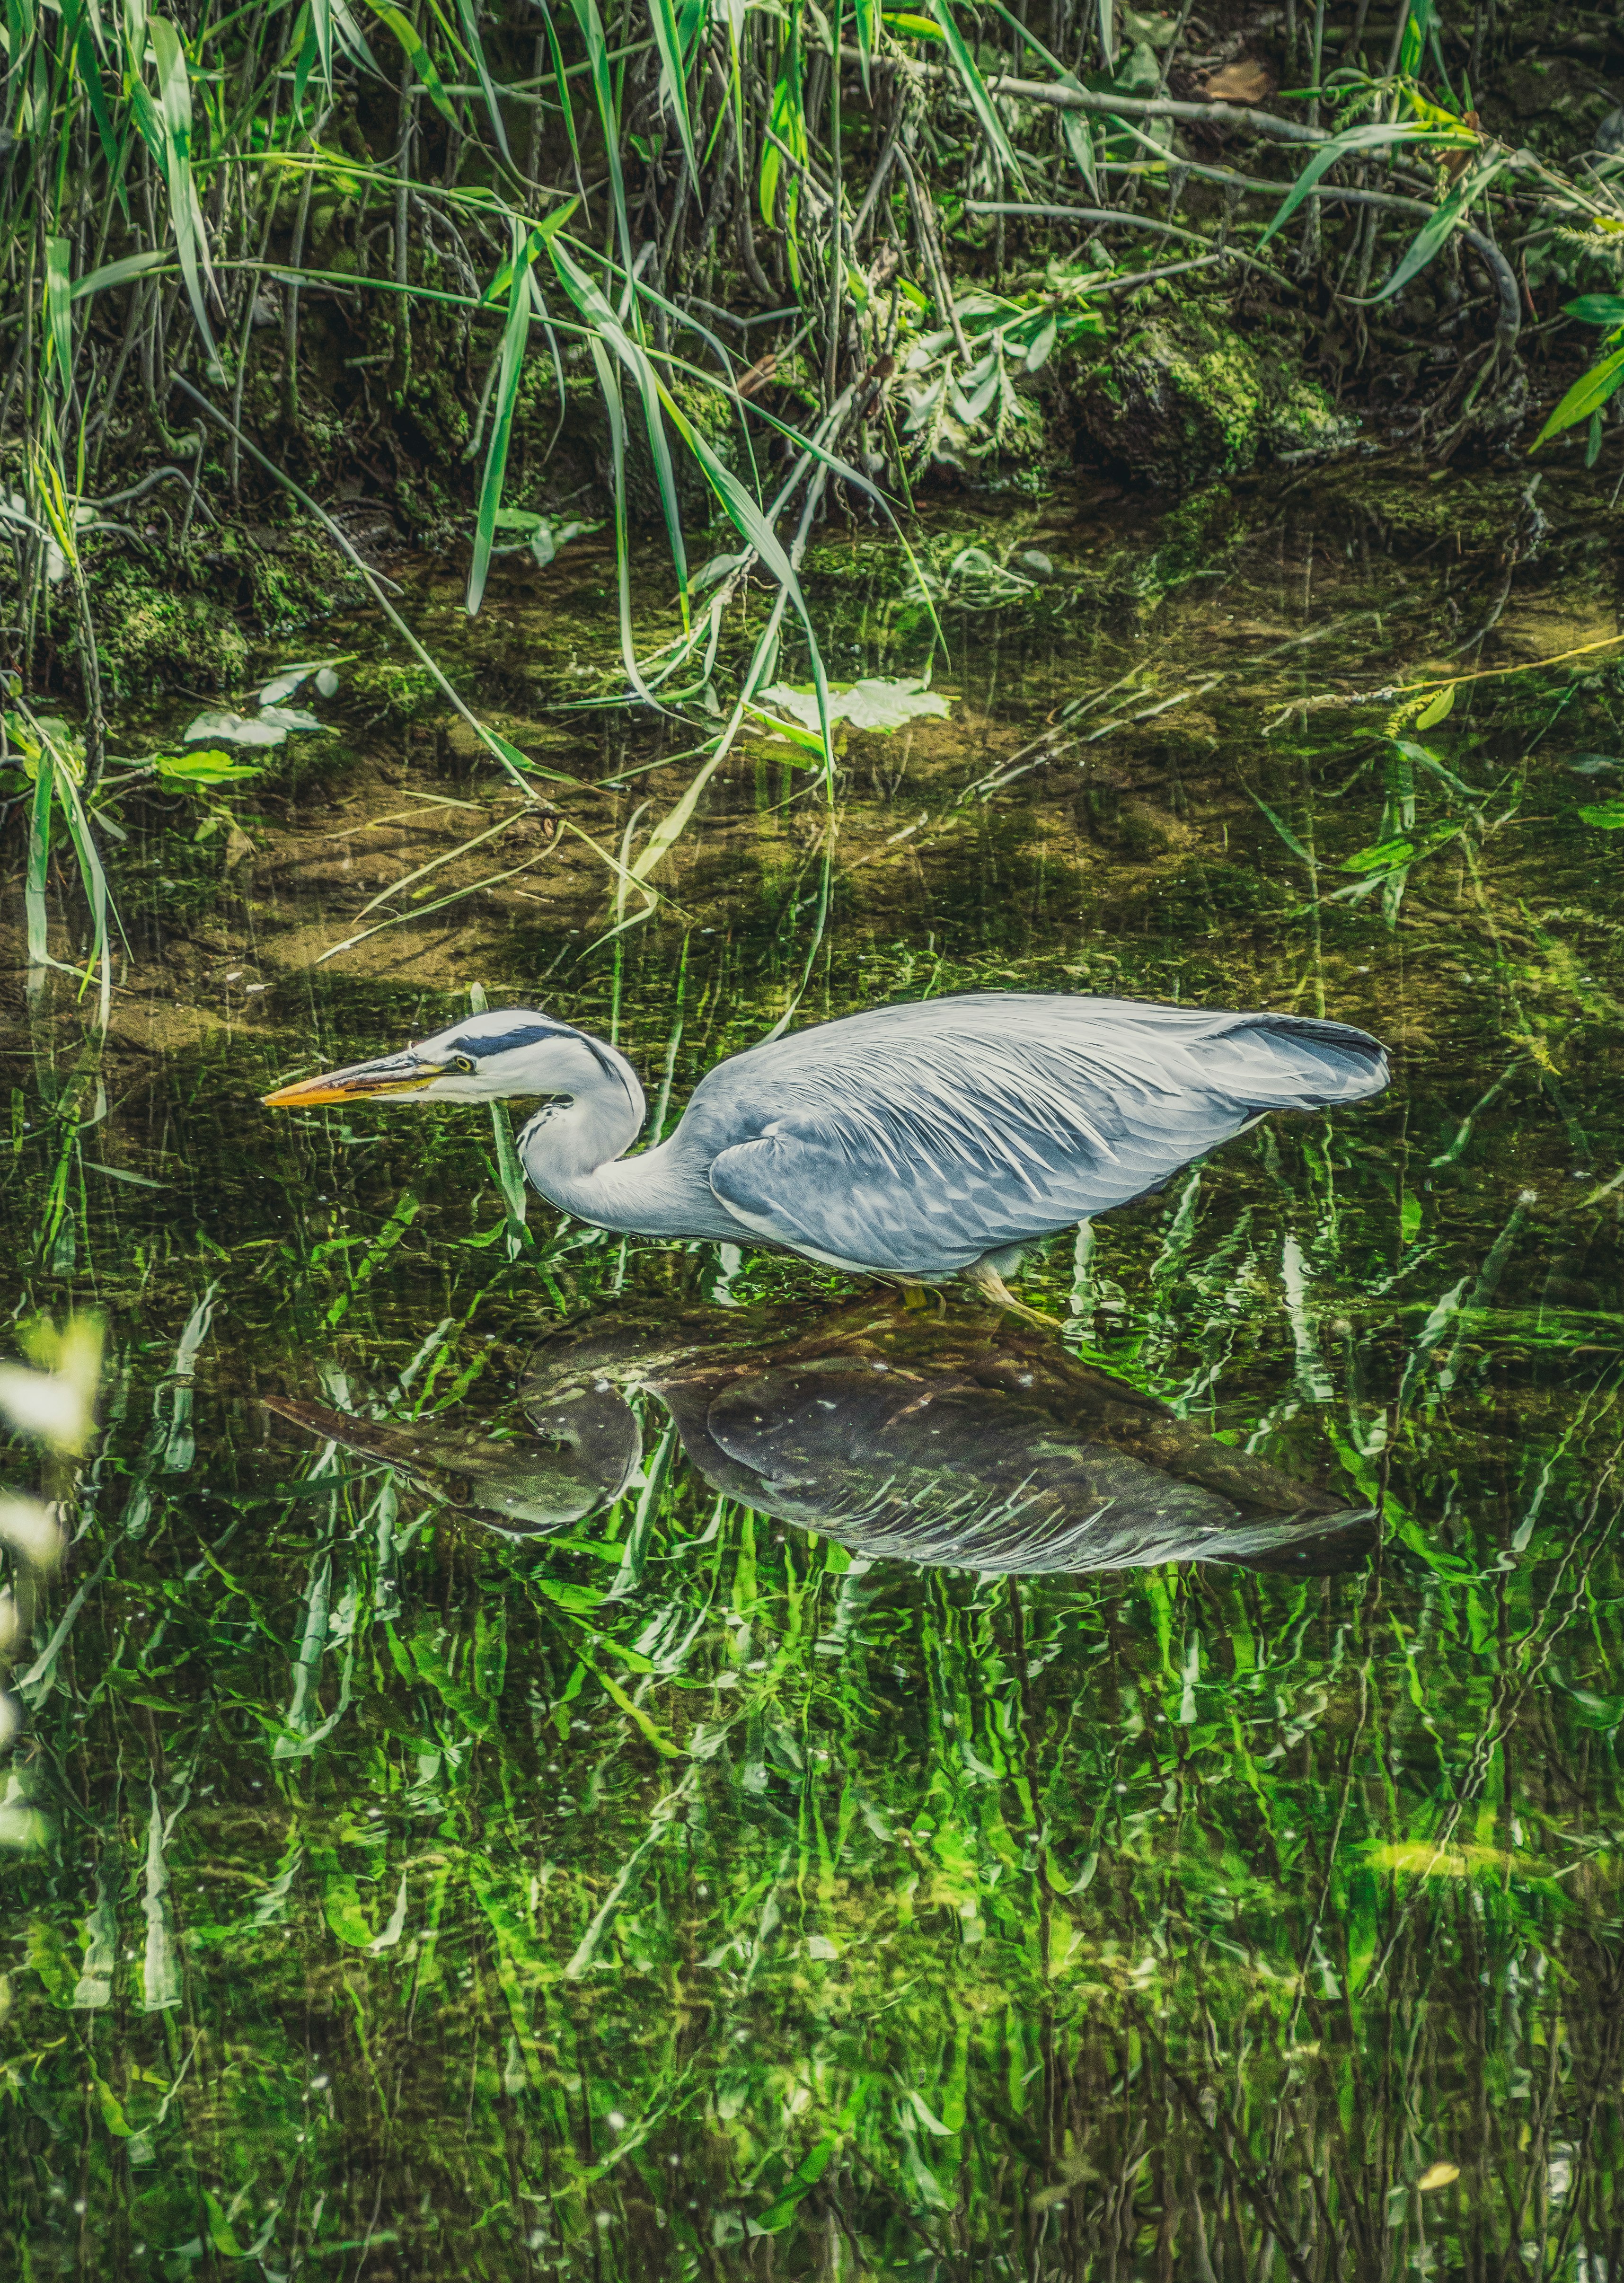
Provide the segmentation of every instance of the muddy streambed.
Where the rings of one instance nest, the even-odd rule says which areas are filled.
[[[368,612],[288,637],[257,667],[333,656],[340,686],[256,780],[126,799],[108,867],[122,930],[105,1041],[69,977],[25,975],[19,877],[6,885],[7,1221],[17,1314],[105,1318],[105,1428],[23,1672],[30,1728],[11,1779],[55,1835],[7,1866],[6,2227],[19,2273],[442,2277],[1602,2275],[1620,2258],[1619,1381],[1624,703],[1616,526],[1579,482],[1374,465],[1162,507],[1098,488],[926,522],[913,568],[878,533],[830,529],[808,581],[833,678],[919,677],[939,614],[938,713],[845,737],[833,790],[763,729],[706,787],[637,926],[599,852],[629,864],[699,767],[692,725],[601,707],[618,655],[607,534],[585,534],[546,568],[507,557],[471,627],[450,567],[395,561],[401,605],[472,706],[560,782],[556,828],[523,807]],[[605,1237],[504,1185],[507,1126],[481,1111],[268,1117],[257,1099],[277,1079],[403,1044],[471,1003],[537,1003],[618,1039],[668,1120],[704,1068],[777,1023],[966,987],[1070,989],[1330,1013],[1391,1042],[1394,1086],[1356,1114],[1270,1124],[1025,1273],[1064,1347],[956,1306],[928,1321],[805,1262]],[[151,754],[219,696],[179,692],[125,705],[113,751]],[[945,1457],[871,1399],[880,1364],[943,1406]],[[66,870],[53,874],[52,953],[82,955],[83,920]],[[538,1442],[536,1405],[581,1403],[580,1366],[608,1406]],[[1475,674],[1425,729],[1404,685]],[[652,556],[637,571],[644,625],[671,604]]]

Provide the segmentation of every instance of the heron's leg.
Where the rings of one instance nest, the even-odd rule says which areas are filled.
[[[993,1305],[1014,1315],[1024,1321],[1048,1331],[1056,1331],[1062,1329],[1056,1320],[1027,1306],[1011,1293],[998,1272],[985,1258],[972,1264],[962,1272],[966,1282]]]
[[[939,1287],[934,1287],[919,1279],[899,1274],[884,1280],[898,1292],[904,1308],[911,1312],[925,1312],[931,1297],[935,1299],[938,1315],[945,1314],[945,1302]]]

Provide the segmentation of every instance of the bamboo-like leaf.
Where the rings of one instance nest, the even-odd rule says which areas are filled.
[[[542,15],[552,66],[558,105],[562,113],[577,178],[581,173],[581,153],[570,90],[552,15],[546,0],[535,0]]]
[[[586,48],[595,99],[598,110],[621,257],[629,277],[632,273],[635,261],[620,151],[621,128],[609,69],[607,45],[597,0],[570,0]]]
[[[769,228],[777,228],[777,187],[784,170],[784,152],[803,164],[809,152],[802,94],[799,12],[792,16],[782,66],[775,87],[769,123],[773,139],[763,138],[759,185],[759,203],[763,220]],[[783,224],[792,278],[799,287],[799,242],[796,224],[800,195],[800,175],[792,167],[785,189]]]
[[[779,581],[801,621],[807,637],[827,767],[832,770],[833,760],[826,674],[808,607],[792,565],[763,512],[664,389],[660,390],[674,425],[697,458],[729,518]]]
[[[1453,682],[1448,684],[1428,702],[1417,717],[1414,725],[1417,731],[1424,731],[1436,726],[1448,717],[1452,711],[1456,698],[1458,685]]]
[[[25,911],[27,961],[32,968],[50,964],[48,907],[46,898],[48,882],[54,765],[47,750],[40,754],[29,814],[29,830],[25,873]]]
[[[469,616],[478,612],[485,587],[501,500],[512,425],[530,320],[529,264],[535,256],[535,240],[516,217],[511,219],[511,242],[508,311],[504,332],[496,409],[481,486],[465,604]]]
[[[638,386],[674,565],[676,573],[684,629],[688,623],[688,572],[679,499],[660,407],[670,401],[657,378],[652,364],[639,343],[633,339],[602,292],[555,238],[549,239],[550,250],[562,283],[582,313],[610,345]]]
[[[332,101],[333,29],[332,0],[308,0],[311,14],[311,28],[315,41],[324,96]]]
[[[98,981],[98,1027],[105,1032],[110,1017],[111,989],[110,900],[105,871],[79,789],[66,772],[57,772],[57,791],[77,859],[81,877],[90,908],[92,925],[90,969]]]
[[[672,0],[649,0],[649,18],[661,59],[660,98],[670,106],[694,186],[699,189],[700,180],[686,86],[684,48]]]
[[[1285,845],[1313,875],[1317,869],[1316,861],[1295,833],[1277,811],[1253,792],[1250,797]]]
[[[1375,304],[1393,298],[1433,260],[1456,229],[1463,223],[1472,203],[1509,162],[1509,154],[1496,154],[1466,176],[1425,222],[1393,273],[1375,295],[1367,298]]]
[[[81,11],[64,8],[64,19],[72,37],[77,25],[74,59],[79,78],[85,90],[103,153],[115,177],[121,206],[128,215],[128,204],[122,179],[120,140],[114,131],[102,83],[101,59],[98,43],[101,35],[98,12],[91,11],[89,23]]]
[[[1276,236],[1330,169],[1343,159],[1397,143],[1433,142],[1453,143],[1475,142],[1478,138],[1409,122],[1372,122],[1352,128],[1319,147],[1309,159],[1258,241],[1260,249]]]
[[[44,308],[48,348],[48,366],[55,370],[58,388],[66,399],[72,386],[74,357],[71,310],[70,240],[61,237],[48,238],[45,251]]]
[[[382,80],[383,73],[355,18],[349,0],[330,0],[332,27],[339,43],[353,62],[376,78]]]
[[[479,32],[474,0],[457,0],[458,12],[467,47],[475,68],[487,109],[502,157],[511,166],[512,160],[504,120]]]
[[[158,270],[168,269],[172,260],[166,250],[157,249],[129,256],[91,271],[72,284],[70,298],[74,302],[99,292],[111,290]]]
[[[865,95],[870,92],[870,74],[874,41],[880,19],[880,11],[877,0],[854,0],[854,14],[860,63],[860,73]]]
[[[1624,346],[1594,366],[1571,386],[1547,419],[1530,450],[1536,449],[1552,436],[1587,419],[1602,407],[1624,384]]]
[[[370,0],[371,6],[394,34],[410,58],[412,68],[441,115],[453,126],[458,125],[456,111],[427,46],[408,15],[386,0]]]
[[[166,18],[152,17],[147,28],[160,85],[156,101],[147,97],[156,116],[142,131],[157,160],[168,189],[171,222],[193,317],[205,345],[210,378],[217,382],[224,379],[205,304],[203,279],[209,275],[207,232],[194,179],[191,152],[192,113],[186,55],[177,30]],[[142,123],[141,97],[148,92],[138,82],[131,92],[138,125]]]
[[[954,18],[949,0],[930,0],[932,12],[941,26],[952,59],[985,135],[1006,172],[1025,187],[1021,167],[991,97]],[[1102,29],[1108,35],[1110,0],[1102,0]]]

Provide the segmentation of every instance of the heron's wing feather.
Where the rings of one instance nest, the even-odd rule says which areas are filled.
[[[1269,1016],[1228,1016],[1109,1001],[990,995],[878,1011],[823,1032],[809,1032],[737,1063],[730,1100],[718,1099],[710,1188],[747,1230],[839,1264],[925,1276],[952,1274],[988,1252],[1043,1235],[1143,1195],[1272,1108],[1308,1109],[1377,1092],[1387,1076],[1379,1044],[1342,1026]],[[754,1063],[761,1083],[746,1086]]]

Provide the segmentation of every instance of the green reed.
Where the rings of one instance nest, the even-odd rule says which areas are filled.
[[[5,16],[0,252],[10,301],[0,396],[0,514],[12,550],[19,671],[32,709],[52,676],[79,684],[84,785],[93,795],[106,748],[96,572],[127,549],[160,573],[166,545],[141,526],[160,496],[183,555],[207,521],[241,516],[244,481],[280,480],[342,549],[340,529],[295,479],[336,435],[415,422],[430,459],[473,462],[468,610],[478,611],[498,540],[536,511],[512,506],[516,472],[534,497],[558,429],[596,401],[612,491],[626,694],[689,721],[702,761],[693,799],[732,747],[777,667],[786,624],[804,645],[832,769],[824,667],[800,574],[809,528],[832,501],[883,515],[933,460],[995,448],[1029,424],[1036,376],[1113,331],[1123,281],[1203,267],[1296,289],[1279,262],[1299,232],[1298,274],[1318,261],[1340,293],[1391,300],[1434,258],[1468,249],[1498,313],[1433,425],[1450,448],[1515,377],[1521,298],[1499,243],[1519,233],[1604,253],[1620,217],[1605,173],[1570,183],[1483,134],[1425,0],[1400,15],[1385,69],[1316,9],[1311,37],[1292,19],[1292,67],[1314,75],[1327,51],[1345,59],[1278,112],[1176,102],[1165,94],[1174,22],[1050,3],[1041,24],[995,7],[980,19],[946,0],[918,17],[846,8],[733,11],[657,0],[608,24],[597,5],[247,5],[10,2]],[[667,530],[675,596],[658,625],[636,622],[628,563],[630,530],[645,510]],[[1170,147],[1175,124],[1222,118],[1280,164],[1274,175],[1186,161]],[[90,830],[59,759],[51,768],[99,939],[108,925]],[[707,517],[731,526],[733,557],[707,588],[690,576],[687,534]],[[1006,230],[1041,255],[1069,217],[1093,234],[1089,248],[1012,278]],[[1599,413],[1623,370],[1615,351],[1546,429]],[[330,324],[310,346],[318,294],[364,344],[334,379]],[[537,765],[477,721],[487,751],[540,803]],[[1192,184],[1193,225],[1143,211],[1144,190]],[[649,876],[690,810],[632,868],[642,914],[659,900]],[[749,625],[745,592],[757,573],[777,596],[765,627]],[[1223,202],[1273,216],[1247,249]],[[485,369],[472,399],[435,374]],[[1146,236],[1177,258],[1140,269]],[[1,753],[29,752],[21,714]],[[1595,295],[1580,315],[1616,324]],[[761,401],[774,371],[792,393]]]

